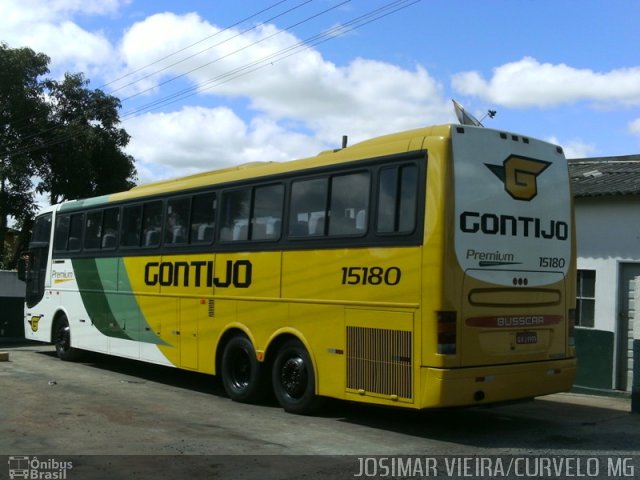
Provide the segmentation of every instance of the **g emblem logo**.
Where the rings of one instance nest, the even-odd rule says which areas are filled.
[[[528,201],[532,200],[537,194],[537,177],[552,163],[539,160],[531,159],[515,155],[511,155],[504,161],[502,166],[497,165],[485,164],[503,183],[506,191],[511,197],[517,200]]]
[[[31,326],[31,328],[34,333],[38,331],[38,324],[42,317],[42,315],[38,316],[32,316],[28,321],[28,322]]]

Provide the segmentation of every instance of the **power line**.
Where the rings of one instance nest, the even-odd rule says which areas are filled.
[[[263,21],[258,24],[244,30],[224,40],[175,62],[158,70],[154,71],[139,78],[110,92],[112,94],[125,88],[133,85],[141,81],[158,74],[212,49],[217,47],[249,32],[258,28],[258,26],[263,25],[289,13],[309,3],[314,0],[307,0],[281,13]],[[166,56],[150,65],[156,64],[184,50],[200,43],[204,40],[202,40],[173,54]],[[214,37],[228,30],[233,27],[228,27],[208,37],[205,40]],[[136,96],[149,90],[149,89],[122,100],[123,101]],[[134,72],[138,72],[146,67],[142,67]],[[242,23],[238,21],[234,26]]]
[[[243,48],[231,53],[224,56],[223,59],[248,48],[256,44],[267,40],[275,36],[307,22],[313,19],[323,15],[330,11],[335,9],[345,4],[350,2],[352,0],[344,0],[339,4],[324,10],[309,17],[305,19],[295,23],[284,29],[280,29],[279,31],[272,35],[255,42]],[[45,148],[49,145],[52,146],[64,142],[54,138],[50,142],[35,146],[33,148],[29,147],[25,147],[25,149],[20,149],[12,154],[14,155],[18,155],[22,153],[26,150],[28,152]],[[185,76],[192,72],[205,67],[210,64],[215,63],[216,60],[212,61],[207,63],[209,64],[202,65],[190,71],[171,78],[161,83],[159,86],[169,83]],[[28,137],[32,138],[40,135],[57,129],[59,127],[53,127],[42,132],[36,132]],[[153,89],[148,89],[131,96],[123,99],[119,99],[120,102],[124,102],[142,94],[146,92]],[[289,9],[285,13],[291,12],[301,6],[311,2],[313,0],[307,0]],[[74,137],[70,135],[65,138],[65,140]],[[191,45],[194,45],[200,43],[206,39],[202,40]],[[283,14],[272,17],[275,18],[282,16]],[[184,47],[181,51],[182,51],[191,47]],[[166,58],[172,56],[173,54],[163,57]],[[236,22],[236,24],[242,23],[242,21]],[[206,38],[210,38],[216,35],[213,35]],[[283,3],[282,1],[275,5]],[[252,29],[251,28],[246,30],[248,31]],[[23,138],[22,141],[23,141],[27,138]],[[158,62],[152,62],[153,64]],[[248,18],[255,17],[254,16]],[[266,20],[268,21],[272,19]]]
[[[148,103],[122,115],[120,120],[123,122],[147,112],[155,110],[197,94],[200,91],[211,89],[217,85],[228,82],[261,69],[325,42],[379,20],[419,2],[421,0],[396,0],[321,33],[317,34],[286,48],[234,69],[191,87],[184,89]],[[31,152],[59,144],[73,137],[73,135],[62,135],[42,144],[25,147],[9,154],[9,157]],[[177,79],[214,62],[210,62],[175,78]],[[239,50],[243,50],[269,38],[265,38]],[[303,23],[309,19],[287,27],[292,28]],[[308,18],[317,17],[320,13]]]
[[[342,35],[404,9],[420,1],[421,0],[396,0],[392,2],[319,34],[317,34],[284,49],[219,75],[215,77],[148,103],[123,114],[122,118],[123,122],[146,112],[156,110],[165,106],[195,95],[204,90],[210,89],[220,84],[225,83],[276,63],[303,51]]]
[[[158,63],[163,61],[191,48],[231,29],[236,26],[254,18],[290,0],[281,0],[266,8],[254,13],[215,33],[182,48],[174,52],[156,60],[148,64],[100,86],[95,90],[99,90],[105,87],[130,76]],[[18,140],[1,145],[0,148],[9,148],[14,145],[50,132],[60,128],[61,127],[55,126],[47,129],[35,132],[29,135],[23,136]],[[26,117],[12,122],[14,130],[18,131],[22,129],[26,129],[30,127],[30,117]],[[309,3],[314,0],[305,0],[304,2],[282,13],[260,23],[263,24],[296,9],[305,4]],[[143,79],[154,74],[154,72],[144,77],[117,89],[111,91],[109,95],[123,88],[134,84]],[[123,101],[118,98],[119,107]],[[187,58],[191,58],[198,54],[194,54]],[[225,42],[220,42],[217,46]],[[175,62],[177,64],[182,62]]]
[[[340,3],[335,5],[295,23],[283,29],[279,29],[276,33],[270,35],[234,51],[224,55],[190,70],[182,73],[158,84],[157,86],[151,87],[125,98],[121,101],[126,101],[141,95],[156,88],[163,86],[188,75],[194,72],[218,62],[219,61],[241,52],[261,43],[271,39],[281,34],[321,16],[350,2],[352,0],[345,0]]]
[[[257,16],[270,10],[290,0],[281,0],[268,7],[240,20],[229,26],[213,34],[195,42],[156,60],[102,85],[98,89],[103,88],[124,79],[136,74],[137,73],[172,57],[223,33],[231,29],[256,17]],[[132,84],[128,84],[111,91],[114,92]],[[314,0],[309,0],[303,3],[308,3]]]

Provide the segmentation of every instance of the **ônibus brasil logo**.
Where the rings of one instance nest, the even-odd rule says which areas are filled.
[[[485,164],[503,183],[506,191],[511,197],[517,200],[528,201],[532,200],[537,194],[537,177],[552,163],[544,161],[532,159],[515,155],[511,155],[500,165]]]
[[[9,456],[8,462],[9,472],[9,478],[12,480],[16,479],[37,480],[66,480],[68,471],[74,468],[72,461],[60,461],[56,459],[50,458],[43,460],[36,457],[22,456]]]

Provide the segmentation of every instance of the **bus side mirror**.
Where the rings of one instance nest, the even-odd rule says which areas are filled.
[[[26,275],[28,259],[29,258],[27,254],[22,254],[24,255],[21,255],[17,263],[18,279],[22,281],[26,281]]]

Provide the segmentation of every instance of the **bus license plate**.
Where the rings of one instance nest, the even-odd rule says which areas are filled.
[[[526,345],[529,344],[536,344],[537,342],[537,332],[520,332],[516,333],[516,344]]]

